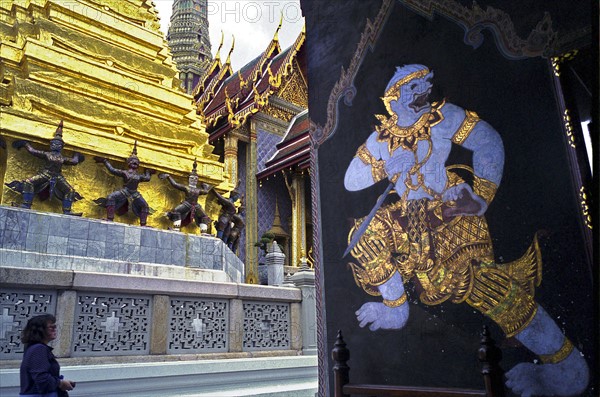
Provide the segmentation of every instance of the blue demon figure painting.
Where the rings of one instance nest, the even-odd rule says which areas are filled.
[[[383,101],[389,115],[376,115],[380,123],[357,152],[346,171],[344,183],[346,190],[353,191],[364,189],[384,179],[390,184],[369,215],[356,221],[348,236],[349,242],[347,253],[351,253],[356,263],[350,263],[356,283],[369,294],[382,297],[382,302],[367,302],[355,313],[361,327],[369,326],[370,330],[403,328],[410,314],[404,283],[410,281],[415,283],[419,301],[426,305],[437,305],[443,302],[466,303],[498,324],[508,337],[514,337],[538,357],[542,364],[519,363],[506,374],[506,385],[521,396],[578,395],[588,386],[589,370],[586,361],[543,308],[534,300],[535,288],[541,281],[542,258],[536,237],[520,259],[504,264],[496,263],[485,214],[502,179],[504,160],[503,142],[497,131],[474,112],[446,102],[429,102],[434,73],[424,65],[413,64],[398,68],[386,88]],[[472,166],[445,166],[453,143],[472,151]],[[387,196],[395,193],[399,198],[396,202],[382,204]],[[471,174],[471,178],[464,178],[465,172]]]

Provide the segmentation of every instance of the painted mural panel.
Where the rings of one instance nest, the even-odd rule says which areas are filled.
[[[330,353],[338,329],[342,329],[351,353],[352,382],[483,388],[476,357],[481,325],[488,325],[503,351],[506,387],[513,395],[597,395],[597,315],[589,234],[583,221],[577,186],[564,134],[564,122],[553,82],[548,51],[561,51],[552,23],[553,13],[560,9],[556,2],[527,2],[527,17],[522,17],[516,2],[488,2],[496,8],[456,1],[382,1],[360,2],[302,2],[307,19],[310,105],[318,180],[315,190],[319,194],[320,277],[322,292],[321,349]],[[581,32],[583,11],[576,8],[570,15]],[[330,379],[331,363],[321,356],[324,377]],[[571,27],[559,17],[554,26]]]

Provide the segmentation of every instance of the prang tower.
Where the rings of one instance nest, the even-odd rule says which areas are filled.
[[[182,86],[186,92],[190,94],[211,63],[212,59],[208,25],[207,8],[207,0],[174,0],[167,38],[174,60],[180,73],[179,77],[182,82]]]

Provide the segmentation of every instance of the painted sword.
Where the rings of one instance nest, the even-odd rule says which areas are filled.
[[[380,208],[383,202],[394,186],[394,183],[390,183],[386,189],[379,197],[375,205],[360,226],[353,235],[351,240],[349,244],[342,257],[343,258],[355,247],[359,240],[362,235],[363,235],[378,209]]]

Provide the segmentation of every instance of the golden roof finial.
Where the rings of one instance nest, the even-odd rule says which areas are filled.
[[[273,40],[274,41],[279,41],[278,34],[282,26],[283,20],[283,12],[282,10],[280,17],[280,21],[275,33]]]
[[[232,45],[227,57],[226,64],[230,65],[231,63],[231,55],[234,49],[235,45],[235,37],[236,36],[232,35]]]
[[[222,29],[221,31],[221,38],[220,43],[217,50],[215,58],[215,61],[220,61],[220,52],[222,48],[224,41],[224,33]]]

